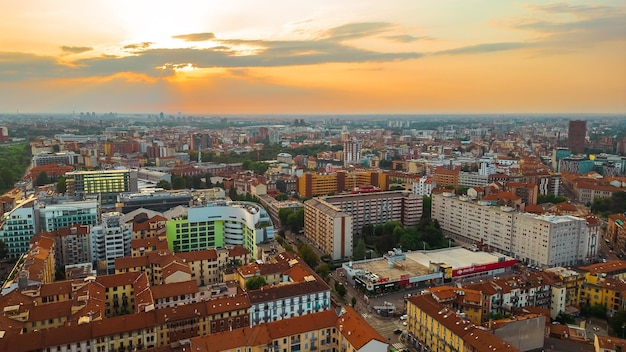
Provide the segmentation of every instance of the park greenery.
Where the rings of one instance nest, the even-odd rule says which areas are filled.
[[[288,208],[280,208],[278,215],[280,223],[283,228],[287,228],[294,234],[298,234],[304,227],[304,208],[300,208],[296,211],[292,209]]]
[[[595,214],[600,214],[603,218],[607,218],[611,214],[618,213],[622,213],[626,212],[626,192],[620,191],[612,194],[611,197],[595,199],[591,206],[591,211]]]
[[[403,250],[433,249],[446,247],[450,244],[448,239],[444,236],[437,221],[426,218],[420,221],[417,226],[410,226],[404,227],[399,221],[391,221],[384,224],[372,225],[364,225],[360,235],[355,234],[355,239],[357,243],[356,247],[353,253],[353,258],[357,260],[368,258],[372,255],[368,253],[367,248],[371,248],[381,255],[394,248],[399,248]]]
[[[31,161],[31,151],[29,143],[20,143],[22,144],[8,145],[4,145],[0,146],[0,165],[2,165],[2,171],[0,174],[0,193],[3,193],[13,188],[15,182],[21,179]]]
[[[541,204],[550,203],[556,204],[561,203],[567,201],[567,198],[563,196],[555,196],[554,194],[550,193],[549,194],[542,195],[544,194],[539,194],[537,197],[537,204]]]
[[[271,160],[275,160],[278,154],[285,152],[294,155],[308,155],[313,156],[320,152],[324,152],[329,150],[329,146],[322,144],[300,146],[295,148],[289,147],[283,147],[277,144],[265,143],[262,149],[245,153],[228,153],[219,154],[209,151],[201,151],[201,162],[209,162],[230,164],[233,163],[242,163],[242,167],[247,170],[267,170],[267,165],[261,161]],[[197,160],[198,156],[198,151],[187,151],[191,160]],[[341,150],[344,146],[339,145],[330,147],[331,151]]]

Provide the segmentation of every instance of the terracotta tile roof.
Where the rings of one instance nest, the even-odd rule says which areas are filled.
[[[152,295],[155,300],[163,298],[170,297],[185,295],[193,295],[199,292],[195,278],[194,280],[172,283],[157,285],[151,287]]]
[[[71,317],[73,302],[71,301],[63,301],[50,304],[39,305],[36,309],[30,309],[29,312],[27,321],[32,322],[37,322],[46,320],[50,319],[65,318],[69,319]]]
[[[177,262],[173,262],[168,264],[164,267],[162,271],[162,275],[164,279],[168,278],[170,276],[179,272],[185,273],[191,275],[191,269],[190,269],[188,264],[185,264]]]
[[[482,330],[463,318],[458,316],[454,311],[440,305],[435,300],[430,294],[411,296],[408,301],[416,306],[453,333],[463,339],[465,343],[473,347],[475,351],[494,352],[498,352],[502,351],[509,352],[518,352],[519,350],[510,345],[495,335],[489,332]]]
[[[456,293],[453,287],[449,286],[442,286],[438,287],[434,287],[429,289],[429,291],[438,302],[444,301],[448,301],[452,300],[456,297]]]
[[[599,350],[601,351],[608,350],[612,351],[616,350],[616,346],[620,346],[622,351],[626,350],[626,340],[611,336],[596,335],[595,336],[598,341]]]
[[[251,328],[247,327],[191,339],[191,350],[223,351],[232,350],[243,347],[253,347],[267,345],[273,341],[282,338],[317,330],[334,327],[339,320],[335,311],[331,310],[301,316],[257,325]],[[352,317],[345,316],[349,321]],[[351,321],[346,324],[353,324]]]
[[[540,214],[546,213],[545,212],[545,211],[541,205],[533,204],[529,204],[525,206],[525,211],[529,213]]]
[[[231,258],[243,257],[248,255],[250,254],[249,250],[248,250],[242,246],[235,246],[233,247],[228,249],[229,254],[227,255]]]
[[[222,297],[205,301],[206,305],[206,311],[210,314],[217,314],[225,312],[232,311],[240,309],[245,309],[250,308],[251,304],[249,299],[247,295],[243,294],[241,294],[231,297]]]
[[[147,267],[149,264],[149,258],[146,256],[141,256],[137,257],[121,257],[115,258],[115,270],[118,270],[134,268]]]
[[[49,283],[40,286],[40,296],[44,297],[48,296],[61,295],[69,295],[72,291],[72,281],[61,281],[59,282]]]
[[[600,274],[604,273],[609,274],[616,271],[626,271],[626,261],[622,260],[611,260],[604,263],[597,263],[586,266],[579,267],[580,270],[585,271],[591,274]]]
[[[204,302],[199,302],[173,307],[161,308],[155,310],[156,314],[156,321],[158,324],[162,324],[166,322],[176,321],[180,320],[206,316],[207,314],[206,306]]]
[[[218,256],[217,255],[217,250],[213,249],[206,249],[202,250],[178,253],[175,255],[189,262],[199,261],[204,260],[208,260],[210,261],[217,260]]]
[[[108,336],[125,332],[131,332],[131,331],[154,327],[157,323],[153,312],[147,313],[140,313],[118,316],[92,322],[88,325],[92,325],[92,337],[99,337]]]
[[[476,327],[472,327],[469,331],[470,332],[463,337],[465,344],[472,346],[474,352],[519,352],[519,349],[511,345],[499,337],[487,331],[482,330]]]
[[[135,272],[131,272],[127,273],[124,273],[109,275],[100,276],[96,277],[96,282],[100,283],[106,288],[123,286],[128,285],[132,285],[135,281],[143,273]]]
[[[157,237],[147,237],[149,238],[137,239],[133,239],[131,242],[131,248],[138,249],[142,247],[147,248],[152,247],[156,247],[156,249],[166,250],[168,247],[167,240],[161,236],[161,238]]]
[[[345,313],[339,316],[335,324],[342,334],[356,350],[360,349],[372,340],[377,340],[387,344],[387,340],[382,336],[370,325],[366,322],[364,318],[351,307],[344,307]]]
[[[294,296],[299,296],[318,292],[329,291],[330,289],[326,284],[315,280],[315,281],[295,283],[273,286],[266,286],[258,290],[248,291],[249,298],[252,304],[271,301]]]
[[[210,335],[191,339],[191,350],[208,351],[228,351],[236,349],[237,347],[266,345],[272,342],[272,340],[267,329],[266,324],[260,324],[262,325],[257,325],[252,328],[247,327],[240,329],[236,329],[229,331],[220,332]]]

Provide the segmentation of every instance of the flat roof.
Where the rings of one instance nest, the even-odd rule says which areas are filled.
[[[377,275],[380,279],[388,278],[390,282],[399,281],[405,274],[407,278],[423,276],[429,274],[429,267],[411,260],[407,256],[407,260],[396,262],[397,264],[390,268],[389,267],[387,258],[381,258],[378,260],[362,262],[363,263],[354,263],[352,266],[353,269],[361,269]]]
[[[498,262],[503,256],[507,261],[515,259],[499,253],[491,253],[478,251],[476,252],[460,247],[454,247],[435,250],[403,253],[407,259],[395,262],[390,268],[388,258],[380,258],[377,260],[369,260],[358,262],[353,262],[351,268],[354,270],[362,270],[375,274],[381,279],[387,278],[390,282],[399,281],[405,278],[424,276],[429,274],[430,263],[444,263],[451,266],[453,270]]]
[[[454,269],[464,268],[469,266],[487,264],[497,262],[502,257],[507,258],[504,260],[510,260],[514,259],[503,254],[497,253],[491,253],[479,251],[475,252],[462,247],[450,247],[452,248],[447,248],[422,252],[416,252],[406,253],[407,261],[411,260],[427,266],[432,262],[437,263],[444,263],[449,265]]]

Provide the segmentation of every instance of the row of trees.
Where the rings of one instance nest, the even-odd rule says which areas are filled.
[[[320,152],[328,151],[328,146],[323,144],[313,145],[308,145],[295,148],[287,147],[283,147],[277,144],[268,144],[259,150],[239,154],[235,153],[223,154],[218,155],[212,152],[202,152],[201,158],[201,162],[231,163],[241,163],[245,164],[244,169],[253,170],[258,167],[263,168],[262,163],[256,164],[252,161],[274,160],[278,154],[282,152],[287,152],[293,155],[315,155]],[[197,160],[198,156],[198,151],[189,151],[190,160]],[[341,150],[343,146],[331,146],[331,151]]]

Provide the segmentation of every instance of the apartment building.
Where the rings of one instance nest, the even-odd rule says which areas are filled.
[[[0,221],[0,239],[6,244],[8,251],[7,257],[11,259],[16,259],[28,251],[30,245],[30,241],[33,235],[37,232],[36,228],[36,224],[34,206],[35,198],[30,199],[19,203],[10,211],[4,213]]]
[[[421,218],[423,209],[423,198],[407,191],[388,191],[386,192],[356,193],[331,196],[321,198],[326,202],[337,207],[342,211],[352,216],[353,228],[353,233],[361,233],[363,226],[367,224],[377,225],[392,221],[396,221],[400,222],[405,226],[416,226]]]
[[[137,172],[129,169],[114,170],[82,171],[74,171],[66,174],[67,179],[68,193],[83,198],[90,195],[99,195],[102,204],[110,205],[114,205],[117,199],[118,194],[124,192],[137,192],[138,188],[137,179]]]
[[[35,211],[38,223],[38,231],[44,231],[49,232],[64,228],[68,228],[77,225],[94,225],[98,224],[100,217],[100,208],[98,202],[94,200],[77,201],[72,199],[67,198],[47,201],[45,200],[38,201],[35,207]]]
[[[432,218],[437,220],[448,236],[472,243],[480,242],[491,247],[504,254],[513,256],[512,247],[512,226],[514,214],[512,207],[503,207],[491,206],[495,203],[488,201],[473,202],[469,197],[458,197],[452,193],[432,194]]]
[[[382,172],[366,171],[356,171],[350,172],[340,171],[329,173],[312,173],[308,172],[299,177],[297,181],[298,192],[301,197],[308,198],[319,196],[339,193],[359,187],[372,185],[384,190],[388,188],[388,175]]]
[[[99,225],[91,227],[90,231],[91,257],[98,270],[105,271],[110,274],[115,273],[115,259],[131,255],[131,251],[132,229],[130,225],[123,222],[123,214],[116,212],[102,213],[102,221]]]
[[[333,260],[339,260],[351,257],[353,248],[353,217],[347,213],[342,211],[339,207],[328,203],[320,199],[312,199],[305,202],[305,236],[319,248],[322,252],[330,254]]]
[[[587,220],[569,215],[561,216],[520,213],[508,206],[495,206],[496,202],[487,200],[473,201],[468,197],[458,197],[451,193],[433,194],[432,209],[432,217],[438,221],[442,229],[450,236],[465,241],[486,245],[495,250],[514,257],[531,265],[544,266],[565,266],[574,265],[597,256],[597,246],[595,241],[588,239],[594,232],[587,229]]]
[[[67,152],[49,153],[42,153],[34,154],[32,158],[32,166],[36,167],[55,164],[60,165],[74,165],[82,163],[82,156],[71,151],[65,151]]]
[[[413,181],[413,193],[420,196],[430,196],[432,190],[436,188],[437,184],[431,176],[423,176],[417,181]]]
[[[475,325],[451,309],[441,305],[434,296],[429,293],[411,296],[407,301],[407,342],[418,348],[430,351],[450,352],[457,351],[496,351],[516,352],[520,350],[494,334]]]
[[[274,240],[274,227],[267,211],[260,204],[248,202],[231,202],[222,201],[212,203],[202,207],[188,208],[186,219],[174,219],[167,221],[166,230],[170,250],[178,252],[185,252],[203,249],[218,248],[230,245],[234,246],[239,245],[249,250],[251,255],[256,258],[261,255],[258,245]]]
[[[584,261],[587,253],[586,242],[586,220],[568,215],[562,216],[527,214],[515,214],[512,229],[512,251],[517,258],[530,264],[550,267],[557,266],[572,266]]]
[[[223,352],[243,350],[253,352],[280,351],[317,351],[323,352],[342,351],[360,352],[371,351],[385,351],[389,349],[389,342],[369,325],[360,314],[350,307],[345,307],[338,313],[332,310],[315,313],[305,316],[275,321],[244,328],[191,339],[190,348],[194,350]]]
[[[55,241],[56,255],[56,264],[58,268],[64,269],[66,265],[73,265],[93,262],[91,256],[90,233],[90,227],[87,225],[75,225],[77,226],[61,228],[54,231],[41,233],[44,235],[52,237]]]

